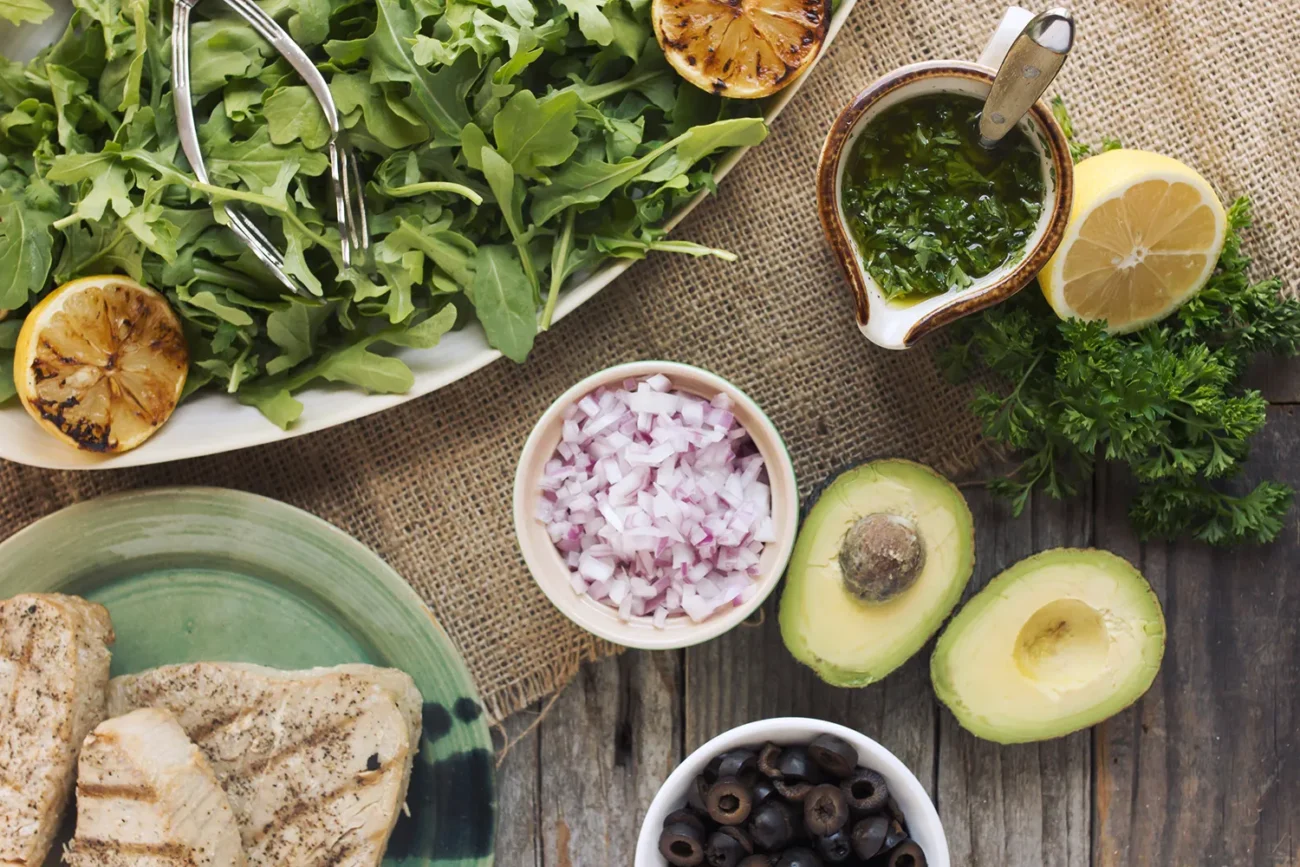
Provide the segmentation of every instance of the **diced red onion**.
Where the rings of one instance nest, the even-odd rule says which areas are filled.
[[[686,616],[699,623],[725,607],[739,605],[752,598],[764,544],[775,541],[765,467],[745,429],[735,420],[730,399],[722,393],[707,401],[688,393],[674,391],[669,377],[658,374],[641,380],[625,380],[620,388],[600,388],[566,410],[556,454],[545,466],[536,514],[568,565],[574,590],[618,610],[622,620],[648,615],[662,629],[671,617]]]

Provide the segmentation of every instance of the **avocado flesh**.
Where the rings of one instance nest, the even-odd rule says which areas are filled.
[[[882,679],[921,649],[959,600],[972,571],[974,559],[973,522],[968,506],[955,486],[926,466],[902,460],[885,460],[862,465],[840,475],[825,489],[805,520],[793,552],[780,605],[780,623],[784,642],[795,658],[814,669],[823,680],[840,687],[860,687]],[[893,598],[881,603],[862,602],[845,588],[837,554],[845,537],[859,518],[876,513],[899,515],[912,520],[925,546],[925,562],[913,584]]]
[[[1145,578],[1125,559],[1101,550],[1055,549],[1024,559],[999,575],[958,613],[941,637],[932,656],[931,674],[936,693],[964,727],[978,737],[1001,743],[1018,743],[1058,737],[1099,723],[1133,703],[1151,686],[1161,662],[1165,644],[1165,625],[1159,602]]]

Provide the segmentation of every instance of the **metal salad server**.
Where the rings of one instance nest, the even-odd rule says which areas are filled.
[[[301,76],[321,106],[330,131],[327,146],[331,181],[340,233],[342,260],[345,266],[358,265],[369,249],[368,219],[364,197],[364,187],[355,155],[348,144],[328,84],[304,51],[284,29],[251,0],[223,0],[273,46]],[[199,0],[176,0],[173,11],[172,54],[172,84],[181,146],[198,180],[206,185],[210,180],[200,148],[193,108],[190,83],[190,19],[192,10]],[[287,271],[283,255],[249,217],[235,205],[227,204],[225,208],[232,230],[254,254],[290,291],[306,296],[313,294]]]
[[[1038,15],[1031,19],[1010,47],[1000,67],[981,114],[980,125],[981,145],[991,149],[1012,129],[1046,90],[1064,64],[1073,46],[1075,37],[1075,23],[1069,11],[1058,7]]]

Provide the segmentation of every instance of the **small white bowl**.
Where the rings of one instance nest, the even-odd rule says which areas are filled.
[[[733,628],[759,607],[776,586],[791,556],[798,527],[798,495],[793,465],[779,432],[751,398],[721,377],[690,365],[661,361],[641,361],[609,367],[577,383],[557,399],[542,416],[523,447],[515,480],[513,508],[516,533],[524,559],[535,581],[554,605],[575,623],[599,637],[626,647],[656,650],[681,648],[707,641]],[[710,398],[722,392],[732,400],[734,417],[745,427],[763,459],[769,479],[776,541],[765,544],[753,597],[742,605],[717,612],[707,620],[697,623],[684,615],[670,618],[665,628],[656,628],[649,616],[622,621],[614,608],[575,592],[570,583],[570,570],[550,539],[545,524],[534,517],[544,467],[560,443],[564,411],[601,386],[659,373],[669,376],[674,389]]]
[[[857,750],[859,764],[885,776],[891,794],[905,817],[910,835],[925,852],[928,867],[950,867],[950,857],[945,834],[936,809],[919,781],[898,758],[874,740],[850,728],[817,719],[790,717],[757,721],[734,728],[712,739],[684,759],[663,784],[647,811],[637,843],[634,867],[666,867],[667,863],[658,850],[658,842],[664,820],[669,813],[684,806],[689,785],[717,754],[741,747],[761,747],[766,741],[782,745],[808,743],[820,734],[832,734],[848,742]]]

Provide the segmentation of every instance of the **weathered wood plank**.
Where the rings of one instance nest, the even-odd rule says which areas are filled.
[[[1300,358],[1279,358],[1265,357],[1258,360],[1251,368],[1246,378],[1246,382],[1248,386],[1259,390],[1269,402],[1279,404],[1293,404],[1300,403]]]
[[[682,716],[680,690],[682,670],[681,652],[633,652],[587,665],[559,699],[540,729],[539,745],[540,769],[541,863],[549,867],[597,867],[601,865],[630,865],[644,812],[663,781],[680,760]],[[503,813],[503,822],[513,821]],[[515,867],[504,861],[501,867]]]
[[[1094,850],[1097,867],[1212,865],[1294,865],[1300,862],[1300,596],[1296,565],[1300,544],[1300,520],[1293,511],[1281,540],[1270,547],[1217,550],[1194,544],[1139,544],[1123,516],[1130,491],[1117,472],[1101,474],[1097,532],[1099,543],[1138,564],[1162,600],[1168,627],[1168,644],[1162,671],[1153,688],[1136,706],[1095,729],[1097,809]],[[1278,478],[1300,489],[1300,415],[1294,406],[1271,408],[1267,426],[1258,438],[1250,467],[1251,478]]]
[[[954,864],[976,867],[1087,867],[1090,847],[1090,741],[1087,732],[1040,744],[1002,746],[979,740],[963,730],[945,709],[939,716],[938,807],[945,826]],[[1091,537],[1091,495],[1064,504],[1037,496],[1019,519],[1010,519],[1005,507],[981,489],[966,490],[976,521],[976,572],[967,593],[967,599],[999,572],[1024,557],[1051,547],[1088,545]]]
[[[782,642],[776,614],[779,591],[765,605],[766,616],[760,626],[743,625],[714,641],[686,650],[686,749],[692,750],[715,735],[746,722],[778,716],[808,716],[845,724],[881,742],[914,771],[933,797],[935,708],[927,685],[926,661],[917,657],[886,680],[865,689],[848,690],[831,687],[793,659]]]
[[[535,706],[511,716],[504,724],[506,738],[519,738],[498,769],[498,815],[496,845],[496,863],[505,867],[541,867],[539,733],[536,729],[524,735],[537,716],[541,706]]]

